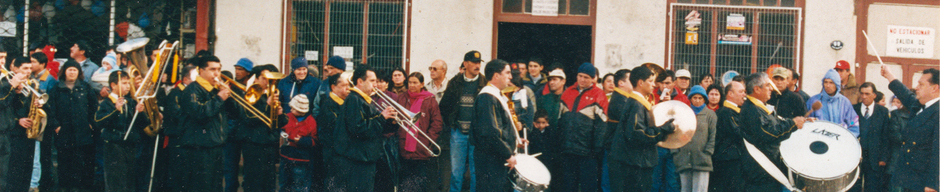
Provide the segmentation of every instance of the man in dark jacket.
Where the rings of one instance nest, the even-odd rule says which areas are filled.
[[[864,179],[864,191],[888,191],[887,185],[886,168],[890,158],[889,143],[886,136],[890,135],[887,128],[890,126],[889,113],[887,108],[876,103],[875,99],[877,91],[874,84],[870,82],[866,82],[859,86],[859,98],[860,102],[852,106],[859,117],[859,125],[860,131],[859,140],[862,150],[861,174]],[[850,191],[861,191],[863,188],[861,182],[857,182]]]
[[[605,112],[608,105],[605,92],[595,85],[596,68],[590,63],[584,63],[579,67],[576,85],[567,88],[561,97],[564,104],[562,116],[559,122],[562,128],[562,141],[561,152],[564,156],[560,159],[564,165],[564,173],[561,179],[567,182],[557,187],[562,191],[596,191],[599,186],[599,161],[601,157],[607,125],[607,116]]]
[[[656,127],[650,113],[651,105],[645,96],[653,93],[656,76],[648,68],[641,66],[635,68],[631,71],[629,79],[634,90],[628,97],[624,106],[624,113],[617,118],[620,123],[611,139],[611,149],[609,153],[609,166],[610,180],[615,182],[611,182],[611,191],[621,192],[630,191],[648,191],[652,188],[653,169],[658,159],[656,143],[666,139],[666,136],[675,130],[672,120],[668,120],[661,126]]]
[[[178,151],[180,134],[184,126],[180,124],[183,120],[180,104],[185,88],[195,80],[190,79],[190,74],[194,73],[195,66],[191,65],[187,65],[180,74],[183,78],[167,94],[159,103],[163,108],[163,114],[165,114],[163,121],[163,136],[158,154],[157,165],[154,181],[154,191],[170,191],[171,186],[180,182],[178,177],[172,177],[171,173],[178,173],[190,171],[180,167],[171,166],[173,162],[177,162],[179,158]],[[161,179],[165,182],[160,183]],[[165,167],[163,170],[159,167]]]
[[[95,131],[93,126],[94,120],[94,114],[97,109],[97,94],[82,77],[81,68],[77,62],[70,60],[64,64],[60,73],[61,81],[49,90],[49,101],[44,106],[48,117],[47,134],[55,134],[55,144],[58,151],[58,163],[59,187],[65,191],[76,190],[91,190],[93,179],[94,155],[95,151],[93,138]]]
[[[891,180],[892,186],[899,186],[902,191],[938,191],[940,165],[938,147],[938,131],[936,127],[940,124],[938,116],[938,100],[940,100],[940,83],[938,79],[940,72],[935,68],[929,68],[923,71],[923,74],[918,81],[918,85],[915,89],[916,94],[907,89],[892,73],[886,66],[882,66],[881,73],[890,83],[889,88],[912,114],[911,120],[907,123],[907,127],[901,130],[902,140],[900,150],[904,151],[898,155],[896,171]]]
[[[794,92],[789,89],[790,85],[791,71],[782,67],[778,67],[773,70],[773,82],[779,90],[779,92],[773,92],[771,98],[767,103],[774,106],[774,110],[776,114],[784,118],[793,118],[799,116],[804,116],[806,113],[805,103],[800,95]]]
[[[225,141],[227,133],[225,132],[226,118],[222,111],[233,111],[227,102],[231,92],[226,86],[222,85],[219,79],[221,64],[217,57],[210,55],[199,55],[195,60],[199,75],[193,85],[187,86],[183,93],[183,97],[179,100],[182,113],[182,120],[181,125],[185,125],[185,128],[181,127],[178,145],[178,154],[188,154],[180,156],[170,167],[179,167],[190,171],[170,174],[180,174],[174,177],[179,178],[180,183],[174,183],[173,191],[222,191],[222,168],[220,162],[222,158],[222,145]]]
[[[105,179],[106,191],[132,191],[136,190],[136,182],[134,179],[137,172],[134,166],[137,160],[137,151],[136,145],[144,136],[143,129],[150,124],[147,115],[140,115],[138,120],[131,125],[133,118],[134,111],[138,112],[142,112],[144,108],[142,103],[139,104],[129,93],[131,92],[131,80],[127,73],[123,71],[113,71],[109,77],[109,88],[114,91],[107,98],[99,104],[95,116],[96,126],[101,128],[102,132],[101,136],[105,143],[104,159]]]
[[[308,77],[307,60],[303,57],[297,57],[291,61],[291,73],[285,78],[278,82],[277,87],[280,91],[280,95],[279,97],[281,106],[283,113],[290,113],[290,108],[289,103],[292,97],[300,94],[311,95],[315,95],[321,83],[319,79]]]
[[[344,170],[338,175],[337,182],[338,188],[347,191],[373,191],[373,185],[376,168],[376,162],[382,149],[383,134],[395,131],[399,128],[393,125],[393,119],[397,114],[391,107],[379,112],[372,103],[371,94],[374,90],[373,85],[376,80],[375,73],[366,65],[362,65],[352,75],[352,80],[356,82],[355,86],[345,100],[340,110],[342,120],[333,135],[334,150],[340,155],[333,160],[337,170]]]
[[[631,71],[630,69],[621,69],[614,73],[613,78],[614,76],[615,87],[610,99],[608,108],[606,112],[608,116],[607,127],[604,140],[604,156],[602,161],[601,188],[604,191],[610,191],[609,167],[608,154],[610,150],[611,142],[614,132],[620,123],[618,118],[626,112],[626,103],[629,95],[632,94],[633,90],[632,86],[629,81],[629,75]]]
[[[519,123],[513,122],[507,103],[509,99],[501,94],[502,89],[509,86],[512,77],[510,68],[507,62],[498,59],[488,62],[485,71],[488,84],[475,99],[473,111],[473,120],[470,140],[476,147],[473,154],[479,154],[475,158],[477,176],[476,185],[480,191],[503,192],[512,191],[512,186],[507,179],[509,170],[516,165],[515,151],[517,146],[518,129]]]
[[[337,154],[334,149],[333,134],[339,125],[338,120],[341,111],[340,110],[345,100],[349,94],[349,82],[347,78],[343,78],[340,74],[335,74],[327,78],[327,86],[331,87],[329,92],[327,98],[320,101],[321,112],[316,117],[317,135],[319,142],[319,147],[322,151],[323,170],[314,170],[315,178],[318,174],[320,178],[326,180],[315,180],[314,183],[323,183],[322,187],[324,187],[327,191],[331,191],[337,187],[331,185],[336,178],[337,173],[342,172],[334,169],[333,160]]]
[[[710,174],[709,185],[711,191],[744,191],[745,184],[741,176],[743,170],[740,165],[742,157],[747,154],[744,150],[741,134],[741,111],[740,107],[744,102],[746,96],[744,83],[736,81],[731,81],[725,88],[725,100],[722,106],[717,111],[718,120],[715,134],[716,146],[715,153],[712,157],[714,164],[714,171]]]
[[[10,67],[12,74],[7,74],[0,86],[0,117],[3,121],[0,125],[0,191],[25,191],[29,190],[29,186],[35,149],[35,140],[27,139],[25,128],[31,125],[32,121],[27,118],[31,103],[30,96],[33,94],[28,94],[24,86],[31,86],[24,82],[27,80],[31,65],[26,57],[21,57],[15,59]]]
[[[287,122],[287,117],[279,113],[274,117],[268,117],[272,110],[281,111],[279,106],[274,109],[268,106],[273,105],[277,95],[271,95],[271,93],[263,93],[253,105],[253,108],[245,108],[240,112],[241,128],[237,133],[236,139],[243,141],[242,152],[244,164],[244,177],[243,188],[247,191],[276,191],[276,168],[278,149],[279,128]],[[278,72],[276,67],[272,65],[261,65],[254,68],[254,74],[258,74],[255,84],[260,86],[264,90],[268,89],[269,83],[269,77],[274,77],[269,74]],[[248,110],[254,110],[261,114],[254,114]],[[277,120],[277,124],[275,124],[274,120]]]
[[[780,142],[789,138],[790,134],[798,129],[802,128],[804,120],[802,116],[791,119],[783,119],[778,117],[769,109],[765,106],[765,102],[770,99],[772,90],[770,79],[767,77],[766,73],[756,73],[747,76],[745,79],[747,98],[741,106],[741,131],[740,135],[748,142],[752,144],[764,154],[752,154],[742,159],[743,178],[746,184],[745,191],[781,191],[781,184],[771,176],[765,168],[759,165],[751,156],[756,155],[765,155],[777,166],[766,168],[781,171],[787,170],[781,159],[779,149]]]
[[[475,180],[473,154],[473,146],[469,141],[469,135],[473,113],[474,100],[479,92],[487,84],[480,72],[481,62],[482,62],[481,55],[478,51],[471,51],[465,54],[463,64],[464,72],[456,75],[449,82],[439,105],[445,128],[441,132],[441,136],[437,142],[441,144],[442,154],[449,155],[451,163],[450,172],[450,191],[455,192],[461,190],[465,172],[469,171],[470,186],[470,190],[473,191],[475,187]]]
[[[523,84],[530,89],[535,90],[545,85],[548,81],[548,76],[542,72],[543,67],[544,67],[542,59],[537,57],[533,57],[529,59],[527,67],[527,72],[522,77]]]

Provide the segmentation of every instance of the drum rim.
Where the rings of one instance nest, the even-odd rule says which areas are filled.
[[[797,174],[802,177],[819,180],[832,180],[845,177],[846,176],[857,170],[860,171],[861,157],[861,153],[860,144],[857,139],[849,139],[851,142],[856,144],[859,148],[860,153],[859,154],[859,159],[857,163],[854,168],[845,173],[842,173],[837,176],[829,177],[822,177],[810,176],[802,172],[796,170],[792,168],[791,163],[789,163],[783,155],[783,151],[781,151],[781,160],[790,171]],[[817,120],[814,122],[806,122],[809,123],[815,123],[830,124],[841,128],[841,125],[829,121],[821,120]],[[789,140],[790,138],[786,139]],[[853,137],[854,138],[854,134]]]
[[[523,174],[518,174],[520,173],[519,169],[515,168],[511,170],[516,173],[516,177],[524,180],[530,182],[528,183],[545,186],[547,187],[548,183],[545,184],[537,183],[533,180],[529,178],[524,176]],[[521,156],[525,157],[530,158],[539,164],[541,168],[546,168],[543,170],[548,171],[547,166],[546,166],[539,160],[534,156],[521,153],[519,153],[515,155],[517,158]],[[547,180],[550,184],[551,178],[551,176],[550,171],[546,176],[548,177]],[[516,185],[514,181],[513,183],[515,185]]]

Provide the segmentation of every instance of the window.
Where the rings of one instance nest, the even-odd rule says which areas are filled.
[[[404,57],[403,53],[404,15],[405,1],[385,1],[377,2],[311,0],[313,1],[292,1],[292,36],[290,40],[292,58],[304,56],[308,53],[316,52],[316,60],[308,58],[309,63],[322,67],[322,65],[329,56],[341,54],[333,50],[352,48],[352,58],[346,61],[356,63],[369,64],[375,69],[390,69],[401,65]]]
[[[730,70],[745,74],[762,71],[774,64],[799,70],[798,65],[799,61],[801,21],[801,8],[789,8],[767,7],[768,8],[682,4],[674,3],[671,7],[670,24],[669,28],[670,36],[668,45],[669,49],[667,60],[671,65],[673,69],[687,69],[694,75],[708,73],[718,76]],[[696,76],[693,81],[699,81]]]

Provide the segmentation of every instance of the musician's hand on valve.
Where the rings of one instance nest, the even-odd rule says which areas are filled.
[[[32,120],[28,118],[20,118],[19,121],[19,125],[23,127],[23,128],[27,128],[31,127],[32,123]]]
[[[393,110],[392,107],[388,107],[383,110],[381,114],[382,114],[385,119],[391,119],[396,117],[398,113],[396,112],[398,111]]]
[[[12,84],[14,88],[18,88],[20,84],[21,85],[22,85],[27,81],[28,75],[29,74],[14,73],[13,78],[10,79],[11,86]]]

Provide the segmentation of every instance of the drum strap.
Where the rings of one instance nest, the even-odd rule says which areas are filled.
[[[785,175],[769,160],[769,158],[753,145],[746,140],[747,139],[743,139],[745,145],[748,152],[760,166],[772,176],[776,180],[782,184],[791,191],[801,191],[794,187],[789,181]]]

